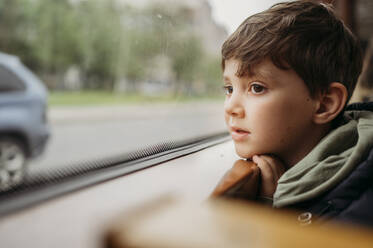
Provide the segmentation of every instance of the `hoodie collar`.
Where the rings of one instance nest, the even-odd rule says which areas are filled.
[[[314,149],[300,161],[282,175],[278,182],[277,188],[274,196],[273,207],[282,207],[305,201],[310,200],[328,191],[342,181],[361,161],[368,154],[370,149],[373,145],[373,112],[367,111],[351,110],[353,111],[346,111],[344,117],[344,124],[331,131],[328,135],[324,137]]]

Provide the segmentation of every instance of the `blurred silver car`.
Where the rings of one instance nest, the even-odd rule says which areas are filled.
[[[27,161],[31,158],[35,157],[42,153],[46,145],[50,132],[46,117],[47,101],[47,91],[42,82],[28,69],[23,65],[17,57],[0,52],[0,189],[4,189],[20,182],[25,174]]]

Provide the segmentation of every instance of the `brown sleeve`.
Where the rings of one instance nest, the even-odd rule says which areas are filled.
[[[225,174],[211,194],[211,197],[217,197],[222,196],[238,198],[250,199],[254,199],[257,197],[259,185],[260,174],[260,170],[254,162],[243,160],[237,160],[234,164],[232,168]]]

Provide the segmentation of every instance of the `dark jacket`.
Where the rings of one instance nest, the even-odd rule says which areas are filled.
[[[289,207],[304,212],[304,213],[298,220],[305,223],[311,223],[311,221],[316,222],[333,220],[369,226],[373,228],[373,147],[372,147],[367,157],[362,158],[362,162],[341,182],[336,186],[321,196],[308,201],[295,204]],[[349,105],[346,110],[366,110],[373,111],[373,102],[371,103],[362,103]]]

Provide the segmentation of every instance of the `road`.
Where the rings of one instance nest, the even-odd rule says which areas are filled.
[[[108,106],[86,107],[57,107],[49,109],[49,120],[51,124],[52,136],[43,155],[29,164],[29,172],[31,176],[40,172],[72,165],[82,161],[90,161],[104,158],[132,151],[165,141],[178,140],[209,134],[225,130],[222,103],[201,102],[197,103],[148,104],[137,106]]]

